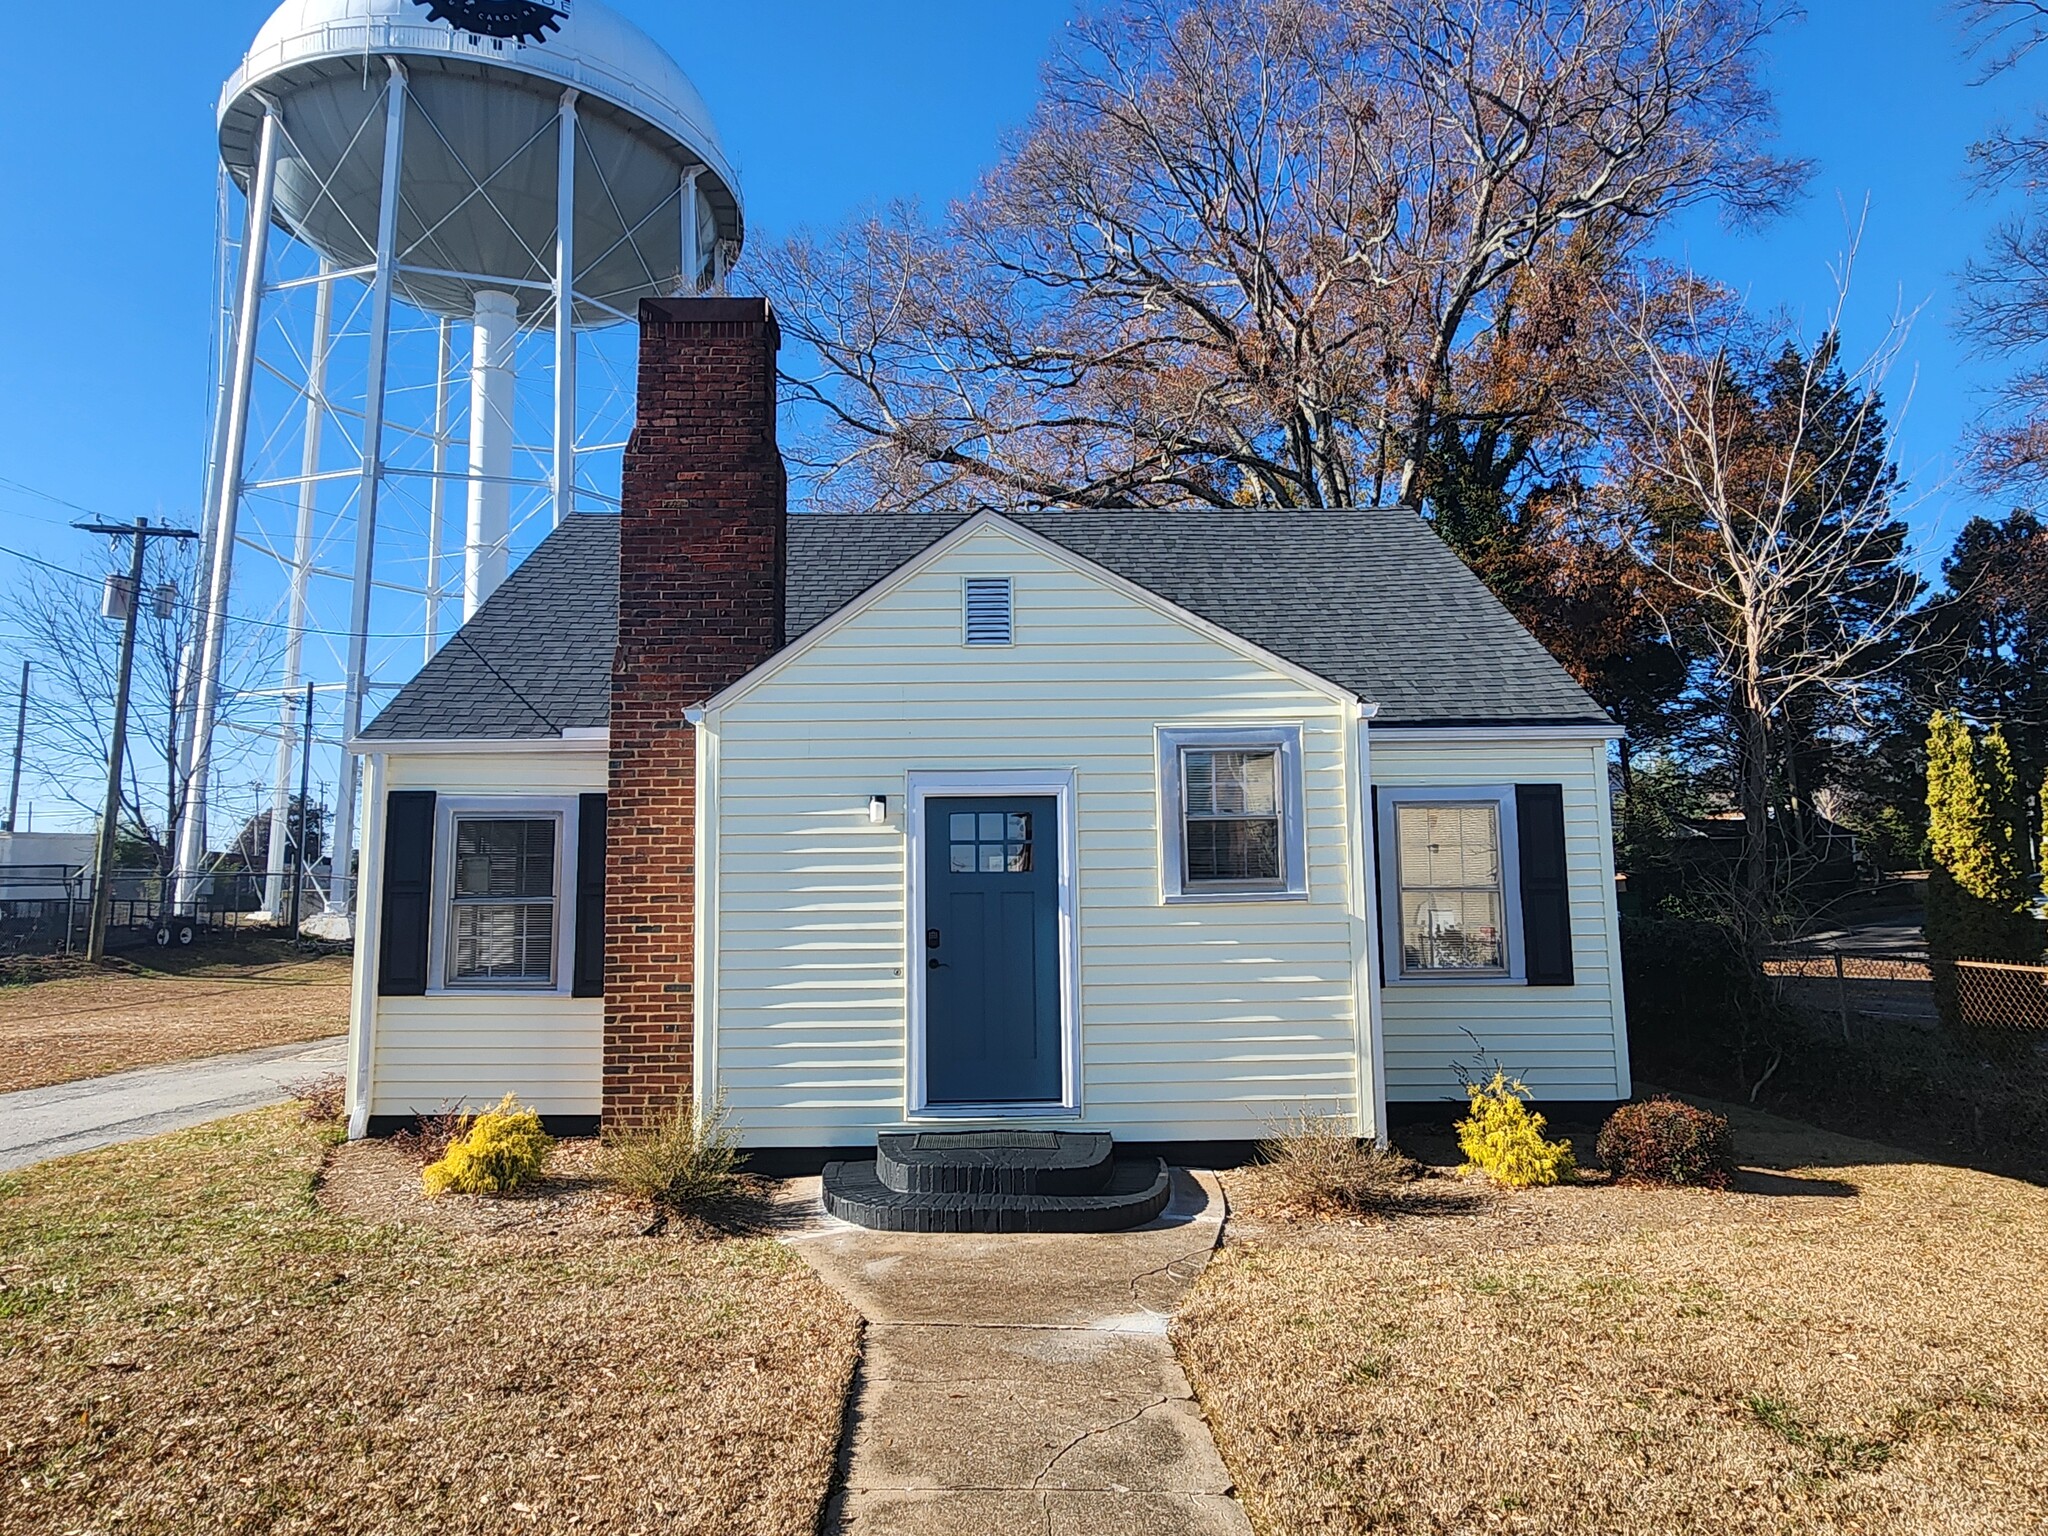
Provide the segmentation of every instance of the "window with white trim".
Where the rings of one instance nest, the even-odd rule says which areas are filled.
[[[1159,733],[1162,813],[1162,890],[1166,900],[1296,898],[1306,895],[1299,728],[1163,730]]]
[[[557,978],[561,818],[554,815],[522,816],[456,812],[452,818],[452,850],[448,888],[449,917],[446,947],[446,981],[450,987],[554,986]]]
[[[1512,978],[1520,974],[1516,833],[1512,788],[1475,787],[1422,790],[1385,789],[1381,793],[1381,839],[1390,968],[1398,979]]]

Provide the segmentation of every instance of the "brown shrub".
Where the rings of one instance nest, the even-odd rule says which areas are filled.
[[[444,1104],[438,1112],[418,1116],[411,1127],[397,1131],[392,1138],[394,1147],[422,1168],[440,1161],[469,1128],[473,1116],[456,1106]]]
[[[1402,1188],[1417,1176],[1417,1166],[1401,1152],[1360,1140],[1343,1118],[1305,1113],[1288,1122],[1259,1148],[1262,1170],[1276,1206],[1318,1217],[1355,1215],[1381,1210],[1396,1201]]]
[[[666,1117],[647,1128],[617,1132],[607,1136],[599,1164],[604,1177],[622,1191],[664,1210],[693,1211],[731,1199],[740,1188],[739,1154],[724,1106],[716,1103],[701,1115],[686,1101],[675,1106]]]
[[[331,1125],[340,1122],[346,1115],[346,1083],[343,1074],[336,1072],[287,1084],[286,1092],[301,1106],[301,1120],[308,1125]]]
[[[1598,1157],[1620,1179],[1631,1182],[1728,1188],[1735,1168],[1730,1124],[1723,1116],[1673,1098],[1661,1097],[1622,1106],[1605,1123],[1595,1144]]]

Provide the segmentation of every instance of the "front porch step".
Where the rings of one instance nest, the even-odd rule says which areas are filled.
[[[1110,1137],[1091,1133],[970,1132],[966,1133],[907,1133],[880,1138],[877,1159],[829,1163],[823,1173],[823,1201],[829,1213],[860,1226],[886,1231],[942,1233],[1084,1233],[1126,1230],[1156,1218],[1171,1200],[1171,1178],[1162,1159],[1147,1157],[1115,1158]]]
[[[1099,1194],[1106,1190],[1114,1169],[1113,1137],[1102,1133],[1026,1131],[897,1132],[878,1137],[877,1175],[884,1186],[898,1193],[1021,1194],[1073,1196]]]

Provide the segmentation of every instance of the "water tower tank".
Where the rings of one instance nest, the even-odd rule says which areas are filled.
[[[206,857],[206,789],[214,783],[224,661],[238,620],[281,636],[271,826],[289,825],[298,701],[308,680],[335,696],[328,753],[445,638],[444,607],[473,612],[505,575],[514,554],[565,514],[616,507],[618,454],[630,425],[631,332],[640,300],[720,286],[744,239],[739,187],[703,100],[681,68],[646,33],[597,0],[286,0],[264,25],[223,91],[217,118],[222,168],[244,205],[239,239],[224,233],[225,321],[207,502],[200,655],[186,751],[187,795],[178,853],[188,895]],[[344,903],[357,788],[353,758],[334,762],[333,901]],[[285,839],[271,838],[269,906],[282,905]]]

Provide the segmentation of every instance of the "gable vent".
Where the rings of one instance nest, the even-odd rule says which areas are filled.
[[[1011,578],[968,578],[965,583],[965,643],[969,645],[1007,646],[1013,643],[1013,591]]]

